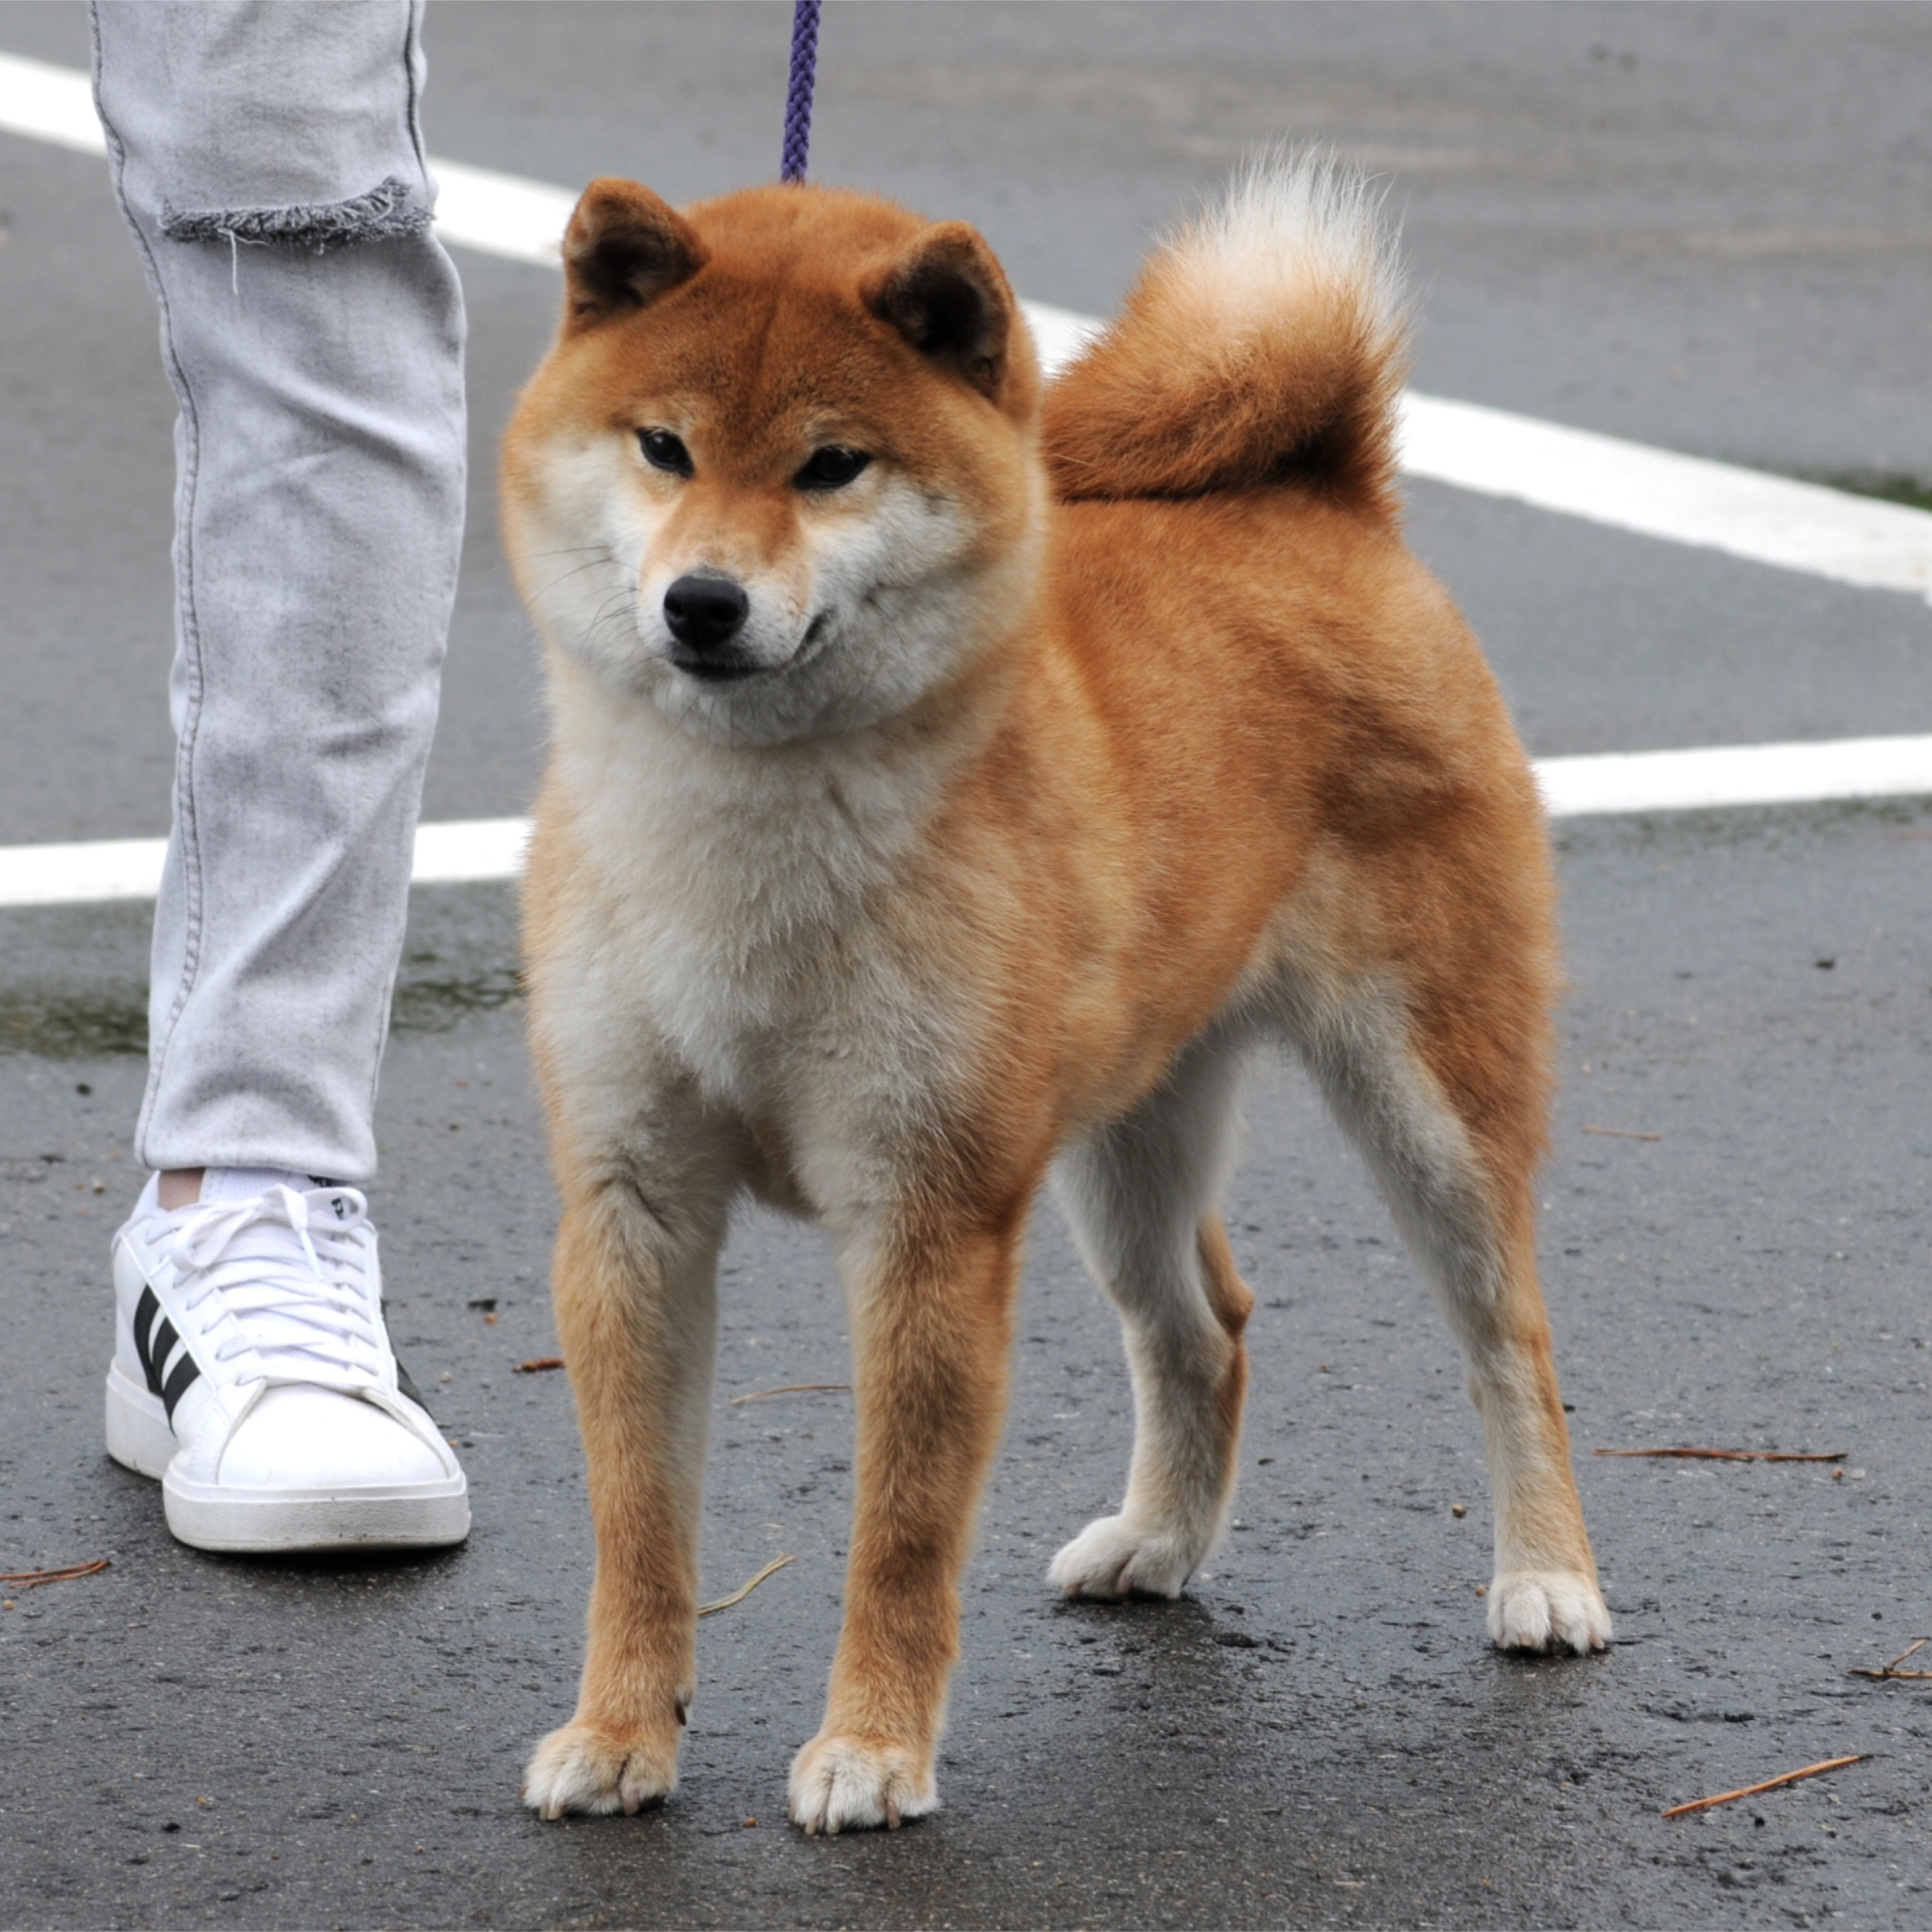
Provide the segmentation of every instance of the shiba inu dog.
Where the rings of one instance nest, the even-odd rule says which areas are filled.
[[[720,1242],[744,1191],[829,1230],[849,1298],[857,1410],[856,1498],[843,1625],[822,1725],[791,1768],[790,1815],[809,1832],[897,1824],[937,1805],[934,1769],[978,1496],[1001,1428],[1022,1230],[1049,1168],[1088,1263],[1122,1319],[1138,1419],[1124,1505],[1059,1552],[1050,1578],[1070,1594],[1176,1596],[1216,1542],[1234,1495],[1251,1303],[1219,1218],[1244,1059],[1272,1040],[1299,1054],[1368,1160],[1460,1343],[1485,1435],[1496,1508],[1488,1630],[1501,1647],[1589,1651],[1610,1633],[1578,1500],[1534,1258],[1532,1174],[1544,1147],[1555,958],[1547,837],[1532,773],[1476,643],[1400,535],[1393,434],[1404,339],[1390,245],[1361,185],[1316,160],[1258,167],[1219,209],[1153,256],[1116,323],[1049,387],[1002,271],[978,233],[856,193],[757,188],[678,212],[638,185],[594,182],[568,227],[565,320],[508,432],[504,478],[509,548],[547,648],[554,736],[525,885],[533,1037],[563,1203],[553,1291],[586,1448],[598,1554],[578,1710],[534,1755],[525,1796],[542,1815],[636,1809],[670,1792],[694,1679],[698,1535]]]

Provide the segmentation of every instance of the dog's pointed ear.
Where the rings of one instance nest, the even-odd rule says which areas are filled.
[[[706,252],[691,226],[656,194],[637,184],[614,177],[592,181],[579,201],[564,235],[562,252],[566,284],[566,334],[575,333],[642,307],[694,275],[707,260]]]
[[[974,388],[998,402],[1005,383],[1015,311],[1015,297],[996,258],[977,231],[964,222],[947,222],[927,228],[898,259],[870,277],[862,292],[867,306],[920,353],[956,372]]]

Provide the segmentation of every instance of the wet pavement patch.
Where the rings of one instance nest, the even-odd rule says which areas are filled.
[[[117,995],[106,989],[83,996],[35,988],[0,990],[0,1054],[31,1054],[55,1059],[72,1059],[147,1053],[147,1022],[144,988],[130,986]]]
[[[1866,468],[1800,472],[1800,480],[1812,481],[1853,495],[1866,496],[1923,510],[1932,510],[1932,478],[1898,471]]]
[[[8,910],[0,913],[0,1056],[27,1055],[63,1061],[146,1054],[148,1047],[147,968],[151,906],[127,900],[100,905]],[[397,1035],[446,1031],[468,1015],[497,1009],[522,999],[514,888],[507,884],[419,888],[412,894],[410,927],[392,1002],[391,1028]]]
[[[525,992],[520,974],[513,966],[505,966],[468,978],[437,974],[434,969],[444,964],[436,954],[425,953],[405,961],[396,989],[391,1010],[391,1030],[397,1032],[446,1030],[468,1013],[493,1010],[522,998]]]

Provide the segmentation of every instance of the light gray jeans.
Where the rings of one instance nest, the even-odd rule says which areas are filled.
[[[455,270],[427,227],[434,198],[419,132],[421,0],[96,0],[95,89],[119,194],[160,307],[162,354],[177,397],[176,645],[170,693],[177,748],[171,834],[155,925],[150,996],[150,1078],[136,1136],[137,1157],[155,1168],[281,1167],[356,1183],[375,1172],[374,1092],[406,917],[413,838],[434,724],[461,542],[465,473],[462,301]]]

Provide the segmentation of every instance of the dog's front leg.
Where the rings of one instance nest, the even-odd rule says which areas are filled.
[[[628,1186],[613,1182],[567,1201],[554,1258],[552,1295],[585,1445],[597,1553],[578,1708],[572,1721],[540,1744],[525,1773],[525,1801],[548,1819],[569,1812],[633,1812],[672,1791],[685,1715],[694,1692],[698,1531],[715,1325],[715,1268],[725,1219],[722,1201],[691,1211],[674,1227]]]
[[[958,1576],[968,1553],[981,1484],[1001,1428],[1006,1393],[1020,1214],[1005,1228],[882,1241],[849,1278],[857,1408],[856,1498],[843,1627],[822,1728],[794,1760],[790,1782],[790,1816],[810,1833],[897,1824],[937,1807],[934,1762],[951,1668],[958,1654]]]

